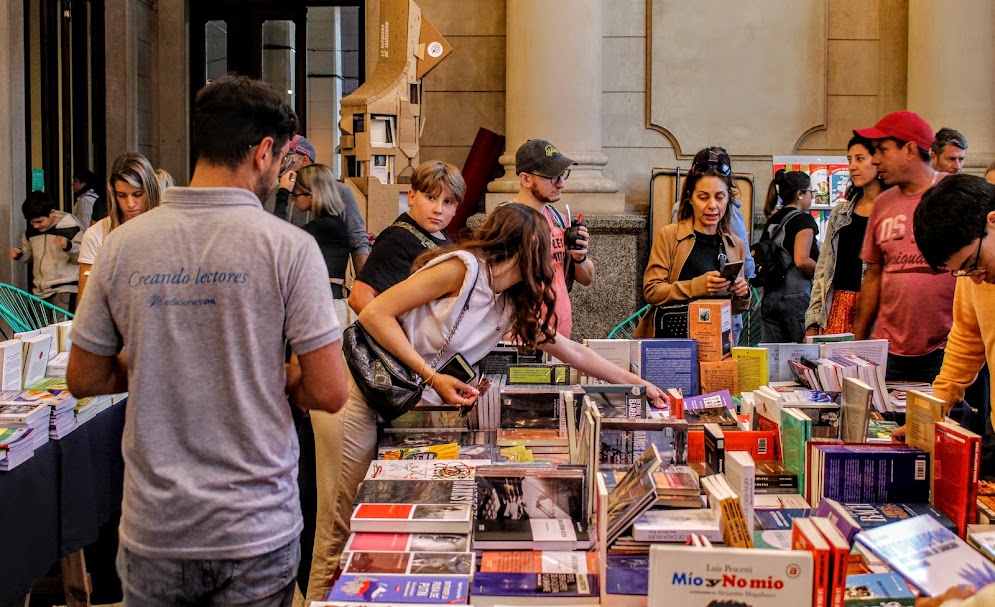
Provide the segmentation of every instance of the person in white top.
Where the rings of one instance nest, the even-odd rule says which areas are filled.
[[[509,332],[523,351],[539,348],[585,374],[617,384],[644,384],[651,404],[663,406],[663,395],[657,387],[614,365],[583,345],[557,334],[556,299],[550,229],[541,213],[522,204],[508,203],[495,209],[472,239],[456,245],[431,249],[417,258],[413,275],[385,291],[364,307],[357,320],[376,341],[425,381],[424,401],[469,406],[480,395],[477,388],[436,370],[435,357],[440,365],[458,352],[473,366]],[[358,487],[375,455],[378,416],[368,405],[350,375],[348,401],[336,415],[311,411],[315,437],[318,493],[315,542],[307,598],[318,601],[332,581],[348,533],[351,509]],[[452,331],[450,342],[441,356],[437,355]],[[469,304],[459,321],[465,303]]]
[[[105,236],[118,226],[135,217],[159,205],[161,190],[155,171],[149,161],[142,155],[135,153],[125,153],[116,158],[112,166],[108,186],[108,216],[95,223],[84,233],[79,254],[79,300],[82,300],[85,285],[91,268],[95,262]]]

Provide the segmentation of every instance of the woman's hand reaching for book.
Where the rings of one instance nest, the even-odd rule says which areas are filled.
[[[967,598],[974,594],[974,589],[970,587],[955,586],[950,588],[942,594],[931,598],[923,597],[918,597],[915,602],[915,607],[941,607],[946,601],[953,600],[959,600]]]
[[[479,390],[476,388],[463,382],[456,378],[447,374],[437,373],[431,382],[431,386],[445,403],[453,405],[467,406],[473,403],[479,395]]]

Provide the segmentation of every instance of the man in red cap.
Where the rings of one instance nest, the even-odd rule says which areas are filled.
[[[873,140],[875,151],[872,161],[885,185],[890,187],[879,196],[870,217],[861,254],[866,266],[854,328],[857,339],[882,338],[889,340],[887,379],[932,382],[941,366],[947,335],[951,327],[955,279],[947,273],[934,270],[926,261],[915,243],[912,227],[913,215],[924,192],[945,175],[931,168],[929,153],[934,138],[932,128],[922,117],[910,111],[899,111],[887,115],[872,127],[854,130],[856,134]]]

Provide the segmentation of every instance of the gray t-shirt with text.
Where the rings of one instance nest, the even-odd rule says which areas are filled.
[[[332,304],[325,266],[315,240],[302,230],[264,211],[255,195],[239,188],[171,188],[164,192],[162,205],[116,228],[105,239],[74,322],[73,346],[107,357],[127,348],[129,395],[122,447],[126,466],[120,542],[130,550],[150,558],[235,559],[261,555],[285,545],[299,535],[302,525],[297,489],[298,444],[285,391],[284,337],[298,354],[311,352],[340,339],[341,333]]]

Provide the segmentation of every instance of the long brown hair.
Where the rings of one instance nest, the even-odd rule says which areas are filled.
[[[551,252],[551,236],[547,221],[534,209],[518,203],[507,203],[494,210],[470,239],[459,244],[428,250],[415,261],[413,270],[417,270],[436,257],[455,250],[469,251],[487,264],[489,273],[496,264],[515,259],[523,279],[505,291],[512,309],[512,331],[516,345],[523,351],[533,351],[539,343],[554,343],[558,321],[555,311],[556,295],[553,288],[554,270]]]

